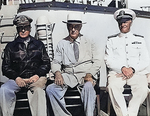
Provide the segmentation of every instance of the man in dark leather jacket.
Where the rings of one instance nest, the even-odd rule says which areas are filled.
[[[15,92],[18,92],[22,87],[26,87],[31,91],[28,91],[28,97],[32,116],[47,116],[46,109],[46,105],[45,92],[43,89],[45,88],[45,84],[47,80],[46,75],[46,73],[48,73],[50,69],[50,60],[47,53],[43,43],[41,41],[37,40],[31,36],[30,37],[30,32],[31,28],[30,24],[32,21],[32,19],[24,15],[20,15],[15,18],[13,22],[15,26],[16,24],[18,34],[19,36],[13,41],[7,44],[4,51],[4,58],[2,64],[2,69],[3,75],[4,75],[10,79],[7,82],[1,86],[0,91],[0,104],[2,109],[3,115],[4,116],[13,116],[14,109],[15,105]]]

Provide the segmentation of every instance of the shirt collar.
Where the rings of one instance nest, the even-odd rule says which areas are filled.
[[[73,41],[72,40],[71,36],[70,39],[71,40],[70,43],[71,45],[74,41],[75,42],[79,44],[80,44],[81,39],[80,35],[78,38]]]
[[[29,37],[25,39],[24,42],[27,43],[30,41],[30,37]]]
[[[80,43],[81,38],[79,37],[74,41],[77,42],[79,45]]]
[[[129,32],[127,33],[121,33],[120,32],[119,37],[126,37],[132,34],[133,33]]]

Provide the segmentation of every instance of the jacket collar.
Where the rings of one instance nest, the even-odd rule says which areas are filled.
[[[24,42],[22,38],[19,36],[14,40],[18,43],[23,43]],[[32,36],[29,35],[30,41],[33,41],[34,40]]]
[[[133,34],[131,32],[125,33],[121,33],[120,31],[119,37],[127,37],[131,35]]]
[[[24,42],[20,37],[19,35],[16,39],[15,37],[15,42],[14,46],[18,43],[24,43]],[[35,39],[30,35],[29,34],[30,40],[29,42],[32,42],[36,45]]]

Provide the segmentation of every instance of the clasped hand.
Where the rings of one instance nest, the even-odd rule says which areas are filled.
[[[15,81],[16,81],[17,85],[20,87],[24,87],[28,84],[31,84],[35,82],[39,79],[39,76],[37,75],[35,75],[33,76],[28,79],[24,79],[20,77],[17,77]]]
[[[121,70],[124,76],[123,79],[126,80],[124,79],[129,79],[133,76],[134,72],[133,74],[133,70],[130,66],[129,68],[123,67]]]

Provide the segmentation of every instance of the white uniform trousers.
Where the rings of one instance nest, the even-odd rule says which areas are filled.
[[[28,94],[29,103],[32,115],[33,116],[47,116],[47,111],[46,102],[45,91],[43,90],[45,87],[45,85],[47,81],[46,77],[40,77],[38,81],[30,85],[34,87],[32,89],[33,93],[31,93],[30,89],[27,94]],[[16,97],[15,93],[18,92],[19,92],[20,88],[16,83],[14,80],[9,80],[1,86],[0,91],[0,104],[2,111],[3,116],[13,116],[16,101]]]
[[[138,115],[138,111],[141,104],[143,103],[147,96],[149,91],[148,88],[148,84],[147,80],[146,75],[140,75],[134,74],[132,78],[125,80],[122,79],[122,77],[116,77],[116,73],[114,73],[113,71],[109,73],[108,78],[108,89],[109,93],[112,103],[113,106],[117,116],[136,116]],[[123,86],[126,84],[131,86],[132,97],[130,101],[129,100],[129,105],[127,108],[126,103],[124,97],[122,93],[124,90]]]
[[[57,85],[53,83],[54,84],[49,85],[46,89],[47,94],[50,99],[50,100],[54,114],[56,116],[72,116],[72,115],[66,108],[66,104],[64,100],[64,95],[68,88],[67,84],[62,87]],[[81,98],[84,105],[84,111],[86,115],[87,116],[93,116],[95,105],[96,93],[93,86],[91,82],[86,82],[83,87],[83,88],[81,92]]]

